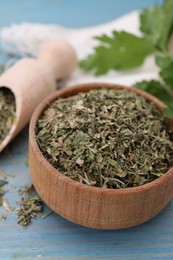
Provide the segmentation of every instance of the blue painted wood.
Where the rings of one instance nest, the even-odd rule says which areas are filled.
[[[156,217],[150,221],[142,225],[130,229],[114,231],[103,231],[82,227],[66,220],[54,213],[45,219],[39,218],[26,228],[17,225],[17,216],[13,213],[9,213],[5,222],[0,222],[0,259],[23,259],[27,258],[66,259],[121,259],[125,260],[154,259],[173,259],[173,201],[171,201],[167,207]],[[151,6],[156,0],[150,0],[140,1],[134,0],[128,1],[99,0],[77,1],[57,0],[52,1],[40,0],[36,1],[32,0],[28,1],[16,0],[12,1],[8,0],[0,0],[0,7],[1,12],[0,19],[0,25],[7,25],[13,22],[30,21],[34,22],[55,23],[59,23],[68,26],[74,26],[78,27],[92,25],[111,20],[129,11],[147,6]],[[15,206],[18,199],[17,190],[21,187],[30,182],[29,170],[25,164],[28,147],[28,128],[26,128],[12,143],[5,152],[0,155],[0,168],[6,172],[13,173],[14,177],[8,177],[9,183],[7,187],[9,191],[6,195],[11,207]],[[0,217],[4,210],[1,206],[0,211]],[[45,213],[50,210],[45,206]],[[16,185],[16,189],[12,188]]]
[[[47,23],[58,23],[70,27],[80,27],[94,25],[110,21],[126,13],[134,10],[138,10],[147,6],[152,6],[156,3],[162,2],[162,0],[121,0],[123,1],[115,0],[89,0],[85,1],[77,0],[38,0],[36,1],[32,0],[28,1],[24,0],[0,0],[0,26],[4,26],[13,23],[18,23],[24,21],[36,22]]]

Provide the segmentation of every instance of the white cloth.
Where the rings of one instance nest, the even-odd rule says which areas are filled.
[[[86,57],[87,55],[92,53],[93,47],[99,43],[92,37],[104,34],[111,35],[112,30],[123,30],[140,36],[139,25],[139,12],[135,11],[124,16],[118,19],[108,23],[97,26],[85,28],[75,29],[71,29],[55,25],[33,24],[27,23],[23,23],[19,25],[13,25],[9,27],[2,28],[0,32],[1,46],[7,51],[24,55],[37,55],[40,45],[45,41],[51,39],[62,39],[67,41],[72,44],[77,53],[78,59],[80,60]],[[146,59],[146,60],[143,66],[137,69],[132,70],[123,72],[110,71],[105,75],[100,76],[96,78],[91,72],[87,73],[80,69],[76,69],[75,71],[69,79],[66,85],[73,85],[77,83],[98,82],[109,82],[122,84],[127,85],[131,85],[137,81],[147,79],[158,79],[158,70],[154,63],[154,58],[151,56]]]

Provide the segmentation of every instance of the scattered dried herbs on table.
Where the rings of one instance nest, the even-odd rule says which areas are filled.
[[[0,205],[1,207],[3,202],[2,198],[3,196],[6,192],[6,190],[2,187],[9,182],[6,181],[1,179],[0,180]]]
[[[26,186],[25,189],[21,190],[19,190],[19,195],[22,196],[19,202],[20,208],[17,209],[18,219],[18,224],[23,225],[21,226],[26,226],[31,223],[32,219],[34,219],[37,217],[38,213],[42,212],[43,208],[43,202],[39,196],[37,195],[33,186],[34,185],[29,185],[31,186]]]
[[[5,88],[0,88],[0,144],[1,144],[5,137],[6,137],[15,121],[15,99],[14,95],[9,89]]]
[[[64,174],[74,180],[93,186],[119,189],[120,188],[135,187],[152,181],[166,173],[173,164],[173,145],[167,124],[164,117],[152,103],[148,102],[142,97],[130,91],[122,90],[109,90],[104,88],[93,90],[67,98],[62,98],[55,101],[47,107],[38,121],[36,129],[37,142],[45,158],[56,168]]]

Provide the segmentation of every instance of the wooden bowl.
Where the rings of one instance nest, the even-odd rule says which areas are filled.
[[[45,203],[54,211],[65,218],[81,225],[94,228],[105,229],[118,229],[130,227],[140,224],[150,219],[159,213],[169,202],[173,195],[173,167],[161,177],[147,184],[133,188],[113,189],[93,187],[77,182],[62,174],[47,161],[42,154],[37,144],[35,130],[37,121],[45,108],[53,101],[60,97],[68,97],[76,94],[80,92],[86,92],[92,89],[103,87],[118,89],[127,89],[127,91],[132,91],[152,102],[157,106],[159,110],[162,110],[164,104],[154,97],[142,91],[132,88],[111,84],[100,83],[96,84],[85,84],[63,89],[52,94],[41,103],[33,114],[30,124],[29,143],[29,162],[32,181],[38,193]]]

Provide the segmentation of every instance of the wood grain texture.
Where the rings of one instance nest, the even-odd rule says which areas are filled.
[[[67,219],[84,226],[103,229],[120,229],[138,225],[150,219],[160,212],[169,202],[173,195],[173,167],[165,174],[163,176],[152,182],[138,187],[115,190],[103,188],[92,187],[75,181],[65,176],[51,166],[42,155],[36,142],[35,129],[37,121],[39,117],[48,104],[60,97],[66,97],[74,95],[81,92],[86,92],[91,89],[104,87],[116,89],[125,89],[128,91],[132,91],[152,102],[161,110],[165,106],[159,100],[144,92],[133,88],[129,88],[113,84],[99,83],[90,83],[76,86],[61,90],[54,93],[41,103],[34,113],[30,123],[29,146],[30,150],[29,159],[30,170],[32,181],[37,191],[46,204],[56,212]]]
[[[21,130],[29,121],[33,112],[39,103],[52,92],[55,90],[56,85],[56,81],[69,76],[76,66],[77,58],[74,50],[67,42],[53,40],[43,44],[39,54],[38,59],[26,58],[19,61],[13,66],[4,73],[0,78],[0,87],[6,87],[10,89],[15,95],[16,107],[16,120],[9,133],[5,139],[0,145],[0,151],[2,151],[5,147]]]

